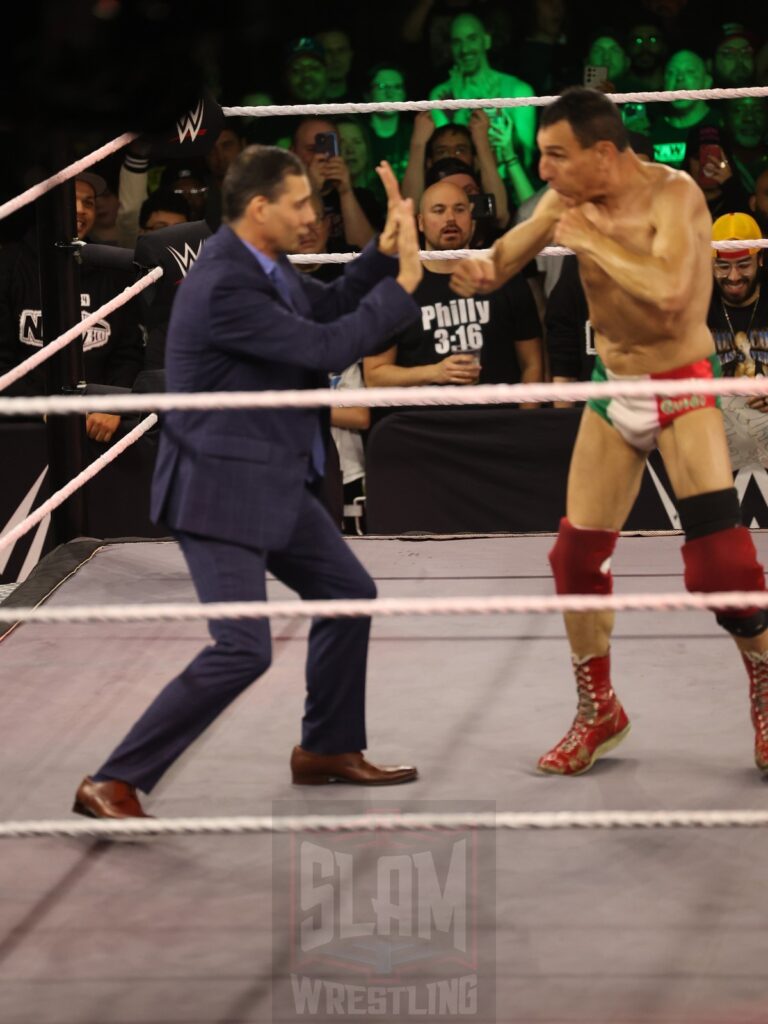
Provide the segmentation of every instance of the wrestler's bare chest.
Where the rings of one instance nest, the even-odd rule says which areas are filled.
[[[701,251],[693,250],[680,257],[693,262],[697,284],[691,299],[681,310],[664,310],[650,298],[637,298],[621,281],[599,265],[595,256],[579,255],[579,269],[596,338],[597,350],[607,367],[617,373],[630,374],[664,371],[707,356],[712,348],[711,335],[706,327],[705,316],[711,277],[708,251],[703,246]],[[588,208],[588,215],[603,238],[617,242],[623,250],[643,256],[652,255],[656,234],[652,194],[643,190],[629,205],[608,211],[596,204]],[[642,273],[635,268],[632,273]]]
[[[590,256],[582,254],[578,257],[580,274],[587,300],[593,327],[603,335],[617,342],[624,338],[633,344],[658,337],[660,331],[666,334],[670,325],[662,324],[657,320],[649,322],[649,308],[652,304],[636,299],[626,290]],[[589,217],[602,236],[616,242],[631,253],[650,255],[656,231],[648,216],[649,195],[643,203],[637,202],[620,211],[607,211],[595,203],[589,210]]]

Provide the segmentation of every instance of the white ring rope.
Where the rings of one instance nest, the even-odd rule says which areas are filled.
[[[138,136],[134,133],[124,133],[77,161],[67,166],[50,177],[26,190],[15,197],[0,205],[0,219],[4,219],[13,213],[36,200],[49,191],[85,170],[102,159],[123,148]]]
[[[556,100],[557,96],[538,97],[444,100],[434,100],[368,103],[341,103],[247,106],[230,106],[221,108],[225,116],[250,116],[254,117],[414,111],[440,109],[450,110],[536,106],[545,106]],[[1,205],[0,219],[7,217],[60,184],[127,145],[138,136],[134,133],[125,133]],[[729,89],[685,90],[607,94],[615,103],[672,101],[678,99],[733,99],[768,95],[768,87],[746,87]]]
[[[512,108],[549,105],[560,97],[556,96],[541,96],[450,99],[360,103],[353,102],[281,105],[273,104],[258,106],[229,106],[221,108],[225,116],[249,116],[253,117],[338,115],[352,113],[369,114],[379,112],[410,112],[430,110],[451,110],[497,108]],[[633,102],[660,102],[691,99],[716,100],[768,96],[768,86],[690,90],[646,91],[606,94],[609,99],[618,104]]]
[[[156,267],[133,284],[91,313],[64,333],[41,348],[19,364],[0,376],[0,391],[4,390],[58,352],[99,322],[99,320],[115,311],[163,276],[162,268]]]
[[[350,262],[361,256],[360,252],[345,252],[341,253],[292,254],[287,257],[292,263],[300,265],[327,264],[341,264]],[[476,257],[487,256],[491,253],[492,249],[458,249],[456,250],[420,250],[419,255],[422,261],[456,260]],[[768,238],[759,239],[729,240],[711,243],[711,247],[718,251],[739,251],[750,248],[768,249]],[[573,250],[560,246],[547,246],[539,252],[537,256],[563,256],[574,255]]]
[[[67,331],[41,348],[19,364],[0,376],[0,393],[58,352],[100,320],[125,304],[164,275],[163,268],[156,267]],[[298,264],[343,264],[358,258],[362,254],[354,253],[293,254],[288,256],[289,261]],[[424,261],[460,259],[488,255],[492,250],[458,249],[460,250],[420,251],[420,259]],[[723,251],[740,251],[746,248],[768,248],[768,239],[711,242],[713,248]],[[564,247],[555,246],[544,249],[538,254],[548,256],[573,255],[572,251]]]
[[[768,608],[768,591],[749,592],[729,591],[720,593],[688,593],[684,592],[594,595],[520,596],[501,595],[482,597],[339,599],[293,601],[127,604],[88,606],[21,608],[0,608],[0,622],[32,622],[52,624],[83,622],[204,621],[230,619],[282,619],[360,617],[376,616],[389,618],[399,616],[541,614],[598,611],[696,611],[726,608]]]
[[[4,390],[51,357],[94,325],[102,318],[114,312],[163,276],[163,268],[156,267],[86,317],[79,323],[41,348],[19,364],[0,376],[0,392]],[[320,254],[293,254],[288,257],[291,262],[298,264],[343,264],[358,258],[361,253],[324,253]],[[420,251],[421,261],[461,259],[490,254],[490,249],[476,250],[461,249],[437,251]],[[739,251],[745,248],[768,248],[768,239],[713,242],[711,247],[725,251]],[[573,255],[572,251],[563,247],[547,247],[538,255]]]
[[[768,396],[768,376],[760,378],[735,377],[731,378],[632,379],[597,382],[507,384],[460,386],[461,385],[348,389],[287,390],[281,391],[184,393],[76,396],[0,397],[0,416],[31,415],[49,415],[98,411],[118,413],[144,411],[300,408],[327,407],[471,406],[560,401],[576,401],[622,397],[737,396]]]
[[[0,822],[0,839],[67,837],[119,838],[123,837],[234,834],[281,834],[461,830],[486,831],[542,831],[576,829],[595,829],[762,828],[768,826],[768,810],[591,811],[464,813],[420,813],[341,815],[205,817],[193,818],[130,818],[114,820],[49,820]]]
[[[158,418],[154,413],[147,417],[60,489],[53,494],[38,508],[9,531],[0,535],[0,552],[12,545],[80,488],[95,476],[134,443],[158,422]]]

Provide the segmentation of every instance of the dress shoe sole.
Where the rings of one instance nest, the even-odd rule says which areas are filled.
[[[85,805],[76,800],[72,807],[72,812],[88,817],[96,819],[99,817]]]
[[[585,773],[592,768],[596,760],[609,752],[619,745],[628,734],[631,728],[630,722],[623,730],[611,737],[596,748],[589,762],[583,767],[575,771],[568,772],[564,772],[539,764],[537,766],[537,770],[545,774],[549,774],[567,776],[577,776]]]
[[[415,782],[418,776],[415,772],[413,775],[398,779],[366,780],[357,780],[340,776],[312,774],[308,776],[300,775],[292,775],[292,785],[311,785],[344,784],[363,786],[389,786]]]

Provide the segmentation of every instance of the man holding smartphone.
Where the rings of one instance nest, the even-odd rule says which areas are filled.
[[[373,238],[378,219],[378,207],[372,194],[364,189],[355,189],[352,185],[349,169],[341,153],[335,124],[328,119],[308,117],[300,121],[294,132],[291,149],[305,166],[312,187],[323,199],[325,209],[331,220],[329,239],[329,251],[347,251],[351,249],[361,249]]]

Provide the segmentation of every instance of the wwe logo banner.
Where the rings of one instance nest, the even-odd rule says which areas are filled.
[[[177,121],[177,131],[179,144],[183,144],[187,137],[194,143],[201,131],[206,131],[203,127],[204,103],[202,97],[195,108],[187,113]]]
[[[175,261],[183,277],[186,277],[189,270],[199,256],[203,243],[204,239],[201,239],[195,248],[186,242],[182,251],[168,245],[167,250]]]
[[[149,144],[149,158],[160,162],[170,159],[194,160],[202,157],[212,149],[226,122],[222,109],[210,93],[205,92],[191,109],[179,112],[174,124],[163,134],[144,137]]]
[[[495,1020],[495,833],[491,831],[440,831],[431,832],[385,831],[275,835],[273,842],[273,1022],[377,1019],[391,1021]],[[408,804],[409,813],[495,812],[492,802]],[[399,814],[399,804],[363,806],[349,801],[322,807],[329,814]],[[307,809],[305,804],[281,803],[273,806],[274,816],[294,816]]]

